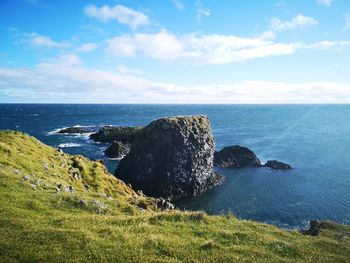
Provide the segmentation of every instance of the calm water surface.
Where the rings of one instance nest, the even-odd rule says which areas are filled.
[[[0,104],[0,129],[12,129],[25,132],[38,138],[45,143],[55,147],[62,146],[67,153],[84,155],[92,159],[104,159],[112,173],[117,165],[117,160],[106,159],[102,154],[107,145],[90,142],[87,135],[59,135],[54,133],[57,129],[75,125],[99,127],[105,125],[145,125],[155,119],[166,116],[198,114],[208,114],[216,141],[216,148],[220,149],[225,146],[239,144],[250,148],[263,160],[276,159],[290,163],[295,168],[291,171],[276,171],[264,168],[230,169],[217,169],[226,179],[224,184],[209,191],[198,197],[185,200],[178,204],[182,208],[205,211],[211,214],[218,214],[230,211],[240,218],[257,220],[288,228],[302,227],[311,219],[328,219],[343,223],[350,224],[350,105],[144,105],[60,105]]]

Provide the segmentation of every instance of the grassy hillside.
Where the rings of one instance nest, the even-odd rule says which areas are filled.
[[[350,262],[350,228],[328,222],[317,237],[304,236],[296,231],[285,231],[269,225],[248,221],[239,220],[231,215],[223,216],[209,216],[201,212],[159,211],[153,206],[154,200],[136,193],[121,181],[112,176],[100,162],[92,162],[81,156],[72,156],[45,145],[34,138],[18,132],[1,131],[0,139],[0,262],[28,261],[55,262],[73,261],[81,262],[254,262]]]

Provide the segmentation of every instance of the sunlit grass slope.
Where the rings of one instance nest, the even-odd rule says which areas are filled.
[[[0,139],[0,262],[68,262],[240,262],[350,262],[350,228],[329,222],[318,237],[305,236],[295,231],[285,231],[269,225],[248,221],[239,220],[232,216],[210,216],[201,212],[159,211],[153,206],[154,200],[135,192],[121,181],[112,176],[100,162],[93,162],[81,156],[72,156],[45,145],[34,138],[18,132],[1,131]]]

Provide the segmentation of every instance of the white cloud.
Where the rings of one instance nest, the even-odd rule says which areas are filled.
[[[293,53],[295,48],[293,44],[276,43],[262,38],[243,38],[232,35],[191,35],[184,38],[185,45],[190,48],[188,52],[189,57],[203,64],[222,64],[239,62],[243,62],[248,60],[276,55],[284,55]]]
[[[325,7],[330,7],[333,1],[334,0],[317,0],[317,3],[320,5],[327,6]]]
[[[240,63],[250,60],[260,58],[292,54],[300,49],[316,49],[314,50],[338,49],[349,45],[350,41],[345,40],[335,41],[328,41],[326,40],[314,43],[293,42],[289,43],[278,42],[274,41],[274,34],[271,32],[264,32],[261,36],[254,38],[244,38],[233,35],[223,35],[213,34],[209,35],[192,33],[185,35],[177,36],[165,30],[161,30],[160,32],[153,34],[138,33],[134,34],[118,36],[107,40],[107,52],[113,55],[121,57],[137,57],[141,56],[159,60],[171,60],[180,59],[191,62],[195,64],[217,64]]]
[[[160,60],[184,59],[201,64],[222,64],[238,62],[243,62],[247,60],[275,55],[281,55],[290,54],[294,52],[296,44],[275,43],[267,39],[272,36],[271,35],[260,38],[243,38],[232,35],[207,35],[189,34],[178,37],[162,29],[159,33],[153,34],[137,34],[120,36],[107,40],[107,49],[110,54],[123,57],[134,57],[138,55]]]
[[[182,42],[176,38],[176,36],[162,29],[159,33],[153,34],[142,34],[140,33],[132,35],[127,35],[115,37],[111,39],[107,40],[108,50],[111,54],[124,57],[136,56],[138,54],[146,56],[151,58],[158,59],[171,59],[181,57],[183,52]]]
[[[345,22],[344,26],[343,31],[346,31],[350,29],[350,13],[348,13],[344,15]]]
[[[175,6],[178,10],[182,11],[184,8],[184,3],[183,5],[182,1],[178,0],[170,0]]]
[[[300,46],[303,48],[308,49],[312,49],[327,50],[333,48],[338,49],[343,47],[350,46],[350,41],[346,40],[338,41],[329,41],[325,40],[323,41],[318,42],[311,44],[304,44]]]
[[[263,32],[260,36],[260,38],[266,40],[273,39],[275,38],[275,34],[271,31],[267,31]]]
[[[98,47],[98,44],[96,43],[84,43],[86,44],[82,44],[78,49],[80,52],[84,52],[84,53],[93,51],[94,50]]]
[[[150,24],[148,16],[141,12],[127,7],[122,5],[116,5],[112,7],[105,5],[99,8],[94,5],[89,5],[84,8],[85,14],[90,17],[95,18],[102,21],[116,20],[120,23],[128,25],[132,28],[136,29],[141,26],[146,26]]]
[[[303,16],[302,14],[299,14],[291,20],[289,21],[283,21],[278,18],[275,17],[271,19],[270,24],[271,29],[275,31],[291,30],[298,29],[302,29],[306,27],[318,25],[319,22],[314,18],[312,17]]]
[[[121,102],[125,102],[135,94],[141,98],[145,88],[151,87],[154,83],[145,79],[128,74],[122,74],[115,71],[105,71],[88,68],[83,66],[79,58],[76,55],[70,54],[69,54],[42,62],[31,68],[22,68],[12,69],[0,68],[0,78],[2,81],[0,84],[0,91],[8,96],[12,97],[21,96],[24,101],[28,100],[32,97],[36,98],[39,97],[43,100],[48,101],[52,100],[67,101],[89,101],[91,102],[117,100]]]
[[[139,75],[143,73],[143,71],[138,69],[130,68],[124,65],[119,64],[116,69],[118,73],[128,75]]]
[[[127,57],[131,57],[136,55],[137,49],[136,43],[134,39],[132,37],[128,36],[118,36],[107,40],[107,51],[111,54],[116,56]]]
[[[199,22],[201,22],[203,17],[211,16],[209,15],[211,14],[209,9],[203,7],[201,2],[202,1],[198,0],[195,3],[196,13],[196,17]]]
[[[60,41],[62,42],[56,41],[47,36],[40,35],[34,32],[35,33],[25,34],[25,39],[24,37],[23,41],[29,44],[34,47],[38,47],[57,48],[66,48],[70,46],[70,43],[66,41]]]
[[[41,63],[38,65],[51,65],[53,64],[57,66],[79,66],[83,64],[81,60],[77,55],[73,54],[61,54],[63,55],[58,55],[58,56],[52,59],[49,59],[45,60]]]
[[[73,55],[66,56],[40,63],[32,68],[0,68],[0,92],[13,100],[25,102],[30,100],[35,101],[59,102],[130,103],[350,103],[350,83],[321,82],[303,83],[293,83],[258,81],[247,81],[229,84],[205,85],[180,85],[173,83],[163,83],[136,76],[129,72],[113,71],[105,71],[88,68],[78,62],[79,58]]]
[[[210,14],[210,10],[206,9],[198,9],[196,15],[197,20],[200,21],[201,21],[203,17],[205,17],[210,16],[211,12]]]

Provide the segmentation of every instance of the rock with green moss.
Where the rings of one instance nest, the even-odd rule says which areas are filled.
[[[215,145],[211,130],[209,121],[206,116],[180,116],[176,117],[164,118],[154,121],[144,128],[132,145],[129,154],[121,160],[115,174],[119,178],[132,185],[134,189],[141,189],[146,194],[151,196],[169,198],[174,200],[189,196],[195,196],[222,182],[222,177],[217,174],[213,171],[213,158]]]
[[[108,143],[112,143],[114,141],[119,141],[123,143],[132,143],[137,137],[140,133],[142,129],[142,127],[133,127],[113,126],[106,126],[101,128],[98,132],[90,135],[90,139],[91,139],[96,142]]]
[[[114,141],[104,152],[105,155],[110,158],[122,158],[128,153],[129,145],[121,142],[119,141]]]

